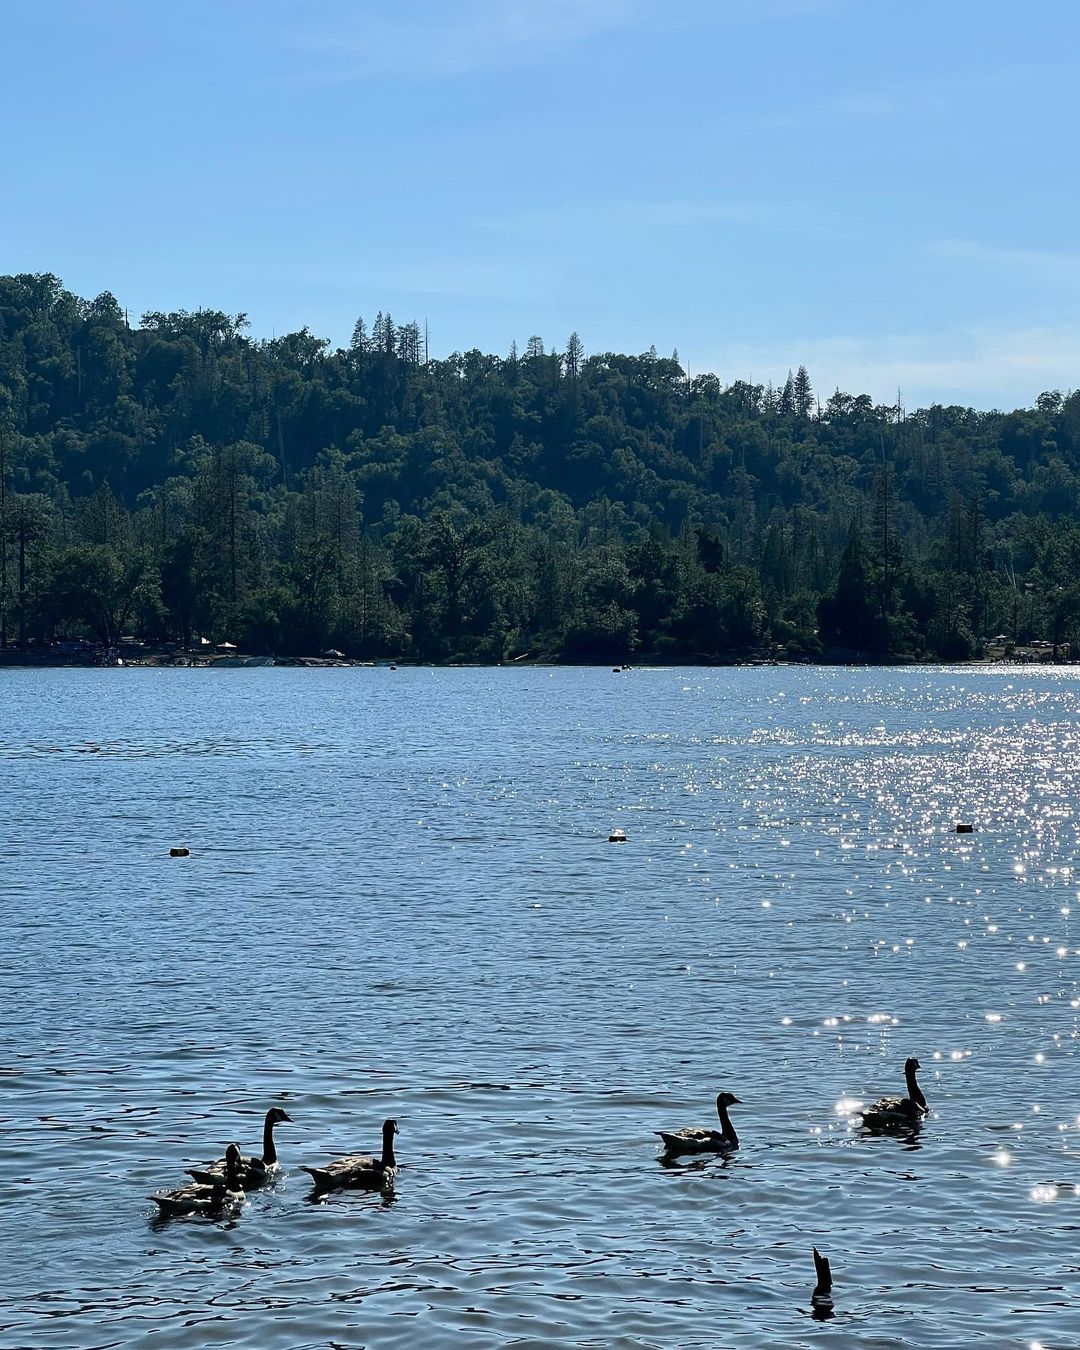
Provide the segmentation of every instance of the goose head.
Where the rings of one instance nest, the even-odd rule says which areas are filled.
[[[284,1122],[291,1122],[291,1118],[283,1108],[275,1106],[270,1109],[267,1114],[267,1123],[275,1125]]]
[[[717,1095],[716,1103],[718,1112],[721,1112],[731,1105],[742,1104],[740,1099],[730,1092],[722,1092]]]
[[[928,1110],[926,1099],[916,1079],[916,1071],[921,1068],[920,1061],[915,1057],[909,1057],[905,1063],[905,1076],[910,1100],[925,1114]]]
[[[226,1149],[225,1158],[225,1171],[224,1182],[229,1189],[234,1189],[239,1183],[242,1163],[242,1155],[238,1144],[230,1143]]]

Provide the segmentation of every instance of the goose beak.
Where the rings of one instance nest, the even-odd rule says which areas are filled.
[[[281,1109],[280,1114],[280,1121],[292,1123],[292,1118],[288,1114],[288,1113]]]

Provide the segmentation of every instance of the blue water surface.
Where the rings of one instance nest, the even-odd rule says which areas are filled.
[[[1077,851],[1080,671],[959,666],[928,669],[494,669],[0,670],[0,1346],[7,1347],[646,1347],[1075,1347],[1080,1344],[1080,1128]],[[234,1139],[254,1150],[270,1104],[284,1104],[281,1179],[228,1219],[158,1221],[148,1196]],[[314,1204],[299,1164],[376,1146],[385,1116],[398,1118],[401,1171],[392,1197],[347,1191]],[[854,1104],[902,1087],[906,1056],[918,1055],[932,1115],[916,1138],[865,1137]],[[654,1130],[711,1122],[720,1089],[739,1095],[737,1154],[661,1166]],[[814,1244],[832,1258],[836,1316],[810,1317]]]

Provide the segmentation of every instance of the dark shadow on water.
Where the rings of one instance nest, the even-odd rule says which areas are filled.
[[[379,1191],[359,1187],[341,1187],[332,1189],[322,1189],[315,1188],[309,1191],[304,1198],[304,1203],[313,1206],[323,1206],[335,1201],[340,1202],[362,1198],[369,1199],[378,1198],[379,1208],[388,1208],[397,1202],[399,1198],[395,1188]]]
[[[664,1153],[657,1156],[657,1164],[667,1172],[687,1174],[709,1170],[726,1170],[733,1160],[733,1154],[708,1153],[696,1155],[672,1155]]]
[[[814,1321],[826,1322],[839,1316],[831,1304],[812,1304],[810,1308],[799,1307],[798,1312],[803,1315],[809,1315]],[[842,1314],[849,1319],[852,1314]]]
[[[921,1122],[908,1125],[874,1126],[863,1124],[858,1129],[859,1134],[868,1138],[883,1139],[887,1138],[896,1140],[907,1151],[914,1151],[923,1147],[923,1142],[921,1138]]]
[[[165,1231],[175,1225],[191,1222],[205,1226],[214,1226],[226,1232],[240,1227],[238,1217],[234,1215],[224,1218],[219,1214],[215,1216],[195,1213],[170,1215],[159,1212],[147,1219],[150,1231],[157,1233]]]

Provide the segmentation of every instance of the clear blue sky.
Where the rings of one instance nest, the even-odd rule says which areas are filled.
[[[589,351],[677,350],[695,372],[778,381],[803,362],[822,398],[836,386],[913,406],[936,400],[1001,408],[1030,403],[1042,389],[1080,387],[1080,176],[1077,172],[1080,0],[400,0],[10,0],[3,8],[4,139],[0,271],[51,271],[84,296],[110,289],[130,311],[208,307],[247,312],[257,337],[303,327],[345,344],[357,314],[429,321],[433,355],[473,346],[502,353],[536,333],[560,348],[575,328]]]

